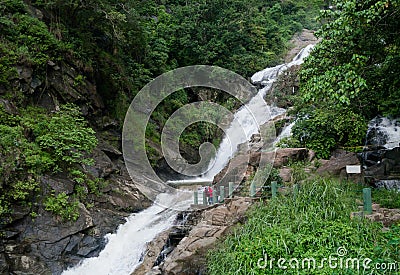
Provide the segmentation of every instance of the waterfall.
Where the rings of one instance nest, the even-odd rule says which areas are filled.
[[[186,198],[182,198],[182,193],[175,195],[163,193],[165,194],[159,194],[155,203],[150,207],[139,213],[133,214],[126,219],[126,223],[120,225],[115,234],[109,234],[105,237],[107,241],[105,248],[100,252],[99,256],[86,259],[76,266],[63,272],[62,275],[87,275],[91,274],[98,275],[124,275],[131,274],[141,262],[143,254],[146,249],[146,244],[152,240],[160,233],[170,228],[173,224],[179,211],[175,209],[185,210],[189,207],[192,202],[192,194],[188,193]],[[173,205],[174,209],[166,208],[160,205]]]
[[[159,194],[155,203],[144,211],[132,215],[128,217],[125,224],[119,226],[116,233],[105,236],[107,244],[97,257],[85,259],[76,266],[64,271],[62,275],[122,275],[131,274],[141,263],[143,254],[146,250],[146,244],[152,240],[160,233],[172,227],[179,211],[188,209],[193,200],[191,192],[185,192],[185,197],[180,191],[176,195],[168,194]],[[270,89],[280,73],[294,65],[300,65],[314,46],[310,45],[303,49],[290,63],[268,68],[253,75],[251,82],[263,86],[252,99],[235,113],[234,119],[227,130],[214,159],[210,163],[208,172],[199,180],[203,181],[208,178],[212,179],[216,174],[220,172],[236,152],[238,145],[250,139],[252,135],[259,131],[259,126],[278,115],[284,113],[285,109],[267,106],[263,98]],[[237,126],[243,129],[244,135],[238,135]],[[170,205],[173,209],[164,207]],[[186,183],[191,181],[186,179]]]
[[[366,146],[370,146],[370,145],[378,147],[384,147],[387,149],[392,149],[399,146],[400,142],[400,123],[399,119],[391,119],[386,117],[382,117],[378,116],[371,120],[368,125],[368,129],[366,137]]]
[[[238,145],[246,141],[250,140],[251,136],[259,131],[259,126],[263,124],[277,116],[286,112],[286,109],[266,105],[264,99],[263,99],[267,92],[269,92],[280,74],[289,68],[295,65],[303,64],[304,58],[308,56],[314,46],[310,44],[298,53],[290,63],[278,65],[274,67],[268,68],[256,73],[251,77],[252,83],[263,86],[253,98],[248,103],[243,106],[234,114],[234,118],[226,132],[214,159],[210,163],[208,170],[203,177],[204,178],[212,179],[212,178],[221,171],[233,156],[237,150]],[[237,130],[237,127],[242,127],[244,134],[243,136],[242,132]]]
[[[380,180],[374,184],[378,188],[384,188],[390,190],[398,190],[396,191],[400,192],[400,180],[396,180],[392,179],[393,180]]]

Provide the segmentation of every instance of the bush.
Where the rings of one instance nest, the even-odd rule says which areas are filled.
[[[61,107],[59,111],[48,120],[45,125],[41,125],[33,129],[36,136],[36,142],[38,143],[42,150],[49,152],[59,165],[86,164],[90,165],[93,161],[84,157],[84,152],[90,152],[97,144],[97,140],[95,136],[95,132],[90,128],[86,127],[86,122],[80,115],[79,109],[70,103]]]
[[[84,164],[91,164],[93,160],[84,156],[96,146],[97,142],[94,131],[87,126],[77,107],[71,104],[60,106],[60,111],[49,115],[44,109],[34,108],[20,109],[21,115],[15,115],[9,114],[0,107],[0,189],[1,193],[0,200],[0,217],[4,217],[11,213],[11,205],[29,205],[34,198],[39,188],[40,176],[47,172],[67,171],[78,171],[83,174],[78,167]],[[89,184],[90,193],[98,193],[97,180],[91,180]],[[73,215],[62,214],[73,218]]]
[[[59,216],[65,221],[70,220],[75,221],[78,219],[79,215],[78,201],[74,201],[70,202],[69,199],[68,195],[64,193],[61,193],[57,195],[52,195],[46,198],[44,205],[46,210],[51,212]]]
[[[365,119],[360,115],[348,110],[341,112],[337,112],[333,110],[325,109],[316,109],[314,110],[308,110],[307,115],[300,115],[292,130],[294,139],[295,137],[304,146],[315,151],[318,158],[329,158],[332,151],[339,146],[344,146],[347,150],[352,151],[358,150],[359,146],[363,144],[363,140],[367,129],[367,124]]]
[[[277,142],[275,146],[279,148],[297,148],[301,147],[301,143],[295,138],[291,136],[289,137],[285,137],[281,139]]]

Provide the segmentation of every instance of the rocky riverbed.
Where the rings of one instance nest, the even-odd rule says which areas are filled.
[[[173,275],[184,274],[203,274],[206,270],[206,260],[205,256],[208,250],[212,248],[236,225],[245,222],[245,214],[253,202],[250,198],[236,197],[237,198],[227,199],[225,204],[216,204],[205,209],[192,211],[184,214],[187,215],[183,223],[178,221],[176,226],[161,234],[149,244],[147,250],[144,254],[143,263],[132,273],[136,275],[148,274],[146,275],[157,274]],[[162,253],[166,253],[161,261],[157,262],[157,260]]]

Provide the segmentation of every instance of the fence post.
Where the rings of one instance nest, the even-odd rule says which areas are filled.
[[[197,205],[198,205],[198,191],[194,191],[194,204]]]
[[[224,202],[225,194],[225,187],[224,186],[220,186],[220,202]]]
[[[256,187],[255,182],[252,182],[250,186],[250,197],[254,197],[256,194]]]
[[[371,188],[363,188],[363,209],[366,214],[371,214],[372,212],[372,203],[371,192]]]
[[[229,182],[229,197],[232,198],[233,197],[233,193],[234,187],[233,188],[234,183],[233,182]]]
[[[276,181],[272,181],[271,184],[272,198],[275,198],[277,196],[277,192],[278,186]]]
[[[203,192],[203,205],[207,205],[208,204],[207,200],[206,191],[205,189]]]
[[[212,203],[214,204],[218,203],[218,197],[216,188],[213,189],[213,194],[212,199],[213,197]]]

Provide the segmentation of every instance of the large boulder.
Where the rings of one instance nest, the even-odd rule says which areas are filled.
[[[345,178],[349,176],[354,180],[361,180],[361,174],[351,175],[347,175],[346,168],[347,165],[360,165],[360,162],[358,158],[356,153],[343,151],[336,151],[328,161],[324,161],[322,165],[317,169],[317,173],[321,175],[327,175],[338,176],[341,178]]]
[[[307,160],[308,158],[308,149],[304,148],[282,148],[284,149],[280,149],[276,150],[273,166],[275,168],[279,168],[285,165],[290,161],[300,161]]]
[[[203,274],[205,271],[205,256],[208,250],[214,247],[215,243],[225,235],[232,226],[243,220],[245,214],[252,202],[244,198],[237,198],[227,202],[227,204],[223,205],[204,211],[200,222],[190,231],[188,236],[182,239],[178,245],[160,266],[161,268],[162,274],[168,275],[189,274]]]
[[[247,179],[257,168],[259,165],[261,157],[269,163],[275,168],[280,168],[287,164],[290,161],[301,161],[309,159],[309,153],[308,149],[304,148],[285,148],[281,149],[277,149],[276,151],[268,152],[255,152],[251,150],[245,153],[239,154],[232,158],[223,170],[214,177],[213,184],[218,184],[227,185],[228,182],[235,182],[238,184],[242,181]]]

